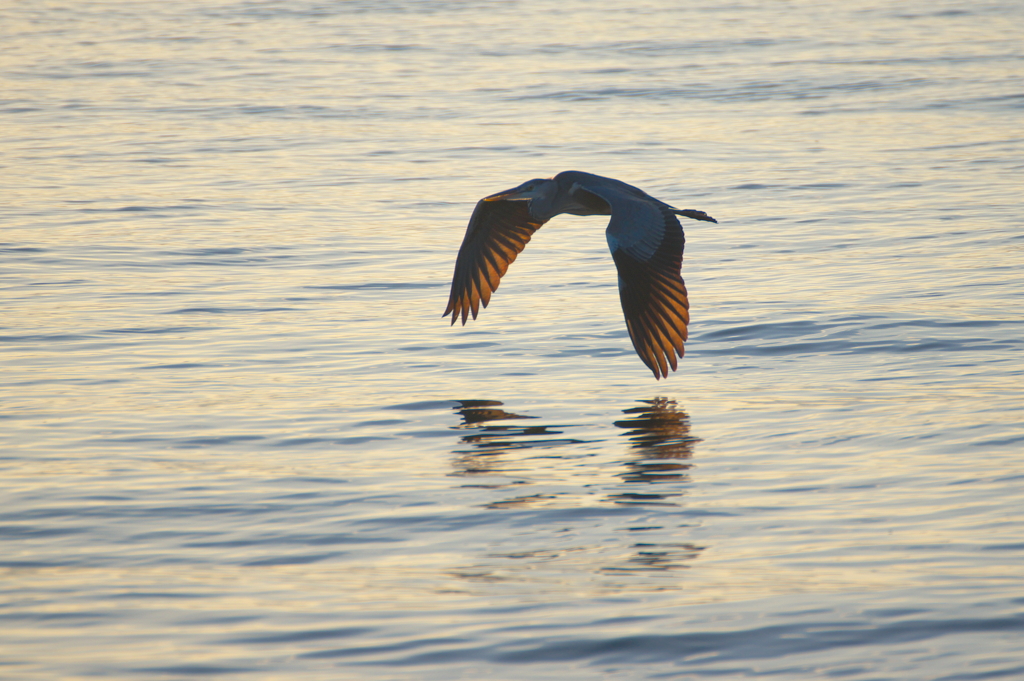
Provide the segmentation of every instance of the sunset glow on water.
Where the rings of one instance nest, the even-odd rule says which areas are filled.
[[[1021,7],[1008,2],[713,4],[576,2],[21,3],[5,11],[1,60],[3,201],[0,240],[0,481],[0,678],[444,679],[709,678],[979,679],[1021,676],[1024,444],[1021,192]],[[678,371],[658,382],[633,352],[623,320],[603,217],[558,216],[536,233],[478,319],[455,327],[442,318],[457,250],[478,198],[570,168],[622,179],[679,208],[708,211],[720,224],[684,220],[691,333]]]

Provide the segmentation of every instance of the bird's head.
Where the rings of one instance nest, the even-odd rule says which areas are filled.
[[[540,198],[544,198],[554,194],[557,190],[557,185],[553,179],[532,179],[514,188],[484,197],[483,201],[522,200],[530,200]]]

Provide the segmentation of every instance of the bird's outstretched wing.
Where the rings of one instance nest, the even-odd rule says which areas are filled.
[[[452,313],[452,324],[461,316],[463,326],[470,315],[476,320],[481,302],[486,307],[493,292],[498,288],[501,277],[530,240],[535,231],[544,224],[533,219],[528,212],[528,201],[487,201],[481,200],[477,204],[470,221],[456,261],[450,296],[444,316]]]
[[[606,234],[618,274],[620,299],[628,331],[637,354],[658,379],[677,369],[677,357],[683,357],[689,319],[687,291],[680,272],[685,238],[674,209],[634,188],[626,191],[613,186],[590,186],[581,183],[581,188],[600,196],[610,205],[612,215]]]
[[[636,352],[657,378],[667,376],[669,366],[673,372],[677,369],[677,357],[683,357],[689,319],[687,290],[680,273],[684,241],[683,231],[674,215],[665,209],[660,216],[663,222],[661,242],[650,256],[622,247],[612,250],[619,277],[619,293],[627,327]]]

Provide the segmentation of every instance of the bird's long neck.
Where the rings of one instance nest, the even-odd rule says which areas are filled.
[[[583,188],[577,183],[570,184],[568,180],[561,181],[554,179],[545,183],[537,194],[529,201],[529,211],[532,218],[543,223],[557,215],[565,213],[584,216],[591,215],[611,215],[611,207],[605,200],[593,193]]]

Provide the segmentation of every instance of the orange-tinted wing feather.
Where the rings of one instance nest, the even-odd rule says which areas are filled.
[[[452,314],[452,324],[461,316],[463,326],[470,315],[476,320],[481,302],[486,308],[492,294],[498,287],[502,276],[530,240],[535,231],[545,223],[533,220],[528,211],[528,201],[486,201],[480,200],[477,204],[470,221],[456,261],[450,296],[444,315]]]
[[[680,273],[684,243],[683,232],[675,216],[666,210],[662,212],[664,220],[664,231],[661,242],[648,259],[643,260],[621,248],[613,249],[612,254],[618,271],[620,298],[628,330],[636,352],[657,378],[666,377],[670,366],[673,372],[677,369],[677,357],[683,357],[689,319],[687,291]]]

